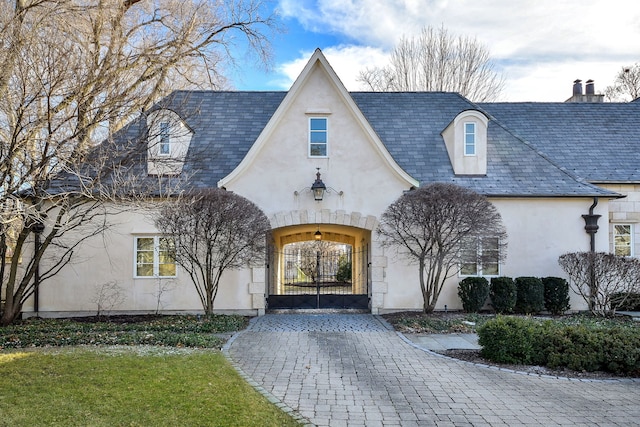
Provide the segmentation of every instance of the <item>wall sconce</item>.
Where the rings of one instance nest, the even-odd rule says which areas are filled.
[[[298,196],[301,191],[307,190],[312,191],[313,195],[315,201],[322,201],[325,193],[334,192],[341,196],[345,193],[342,191],[337,191],[334,189],[325,185],[321,178],[320,168],[315,168],[317,169],[316,178],[311,187],[307,187],[302,190],[298,191],[294,191],[294,195]]]
[[[314,238],[317,242],[318,241],[322,240],[322,234],[319,229],[319,225],[318,227],[318,229],[314,234]]]

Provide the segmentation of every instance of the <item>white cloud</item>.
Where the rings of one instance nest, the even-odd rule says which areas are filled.
[[[314,1],[280,0],[280,6],[283,16],[296,19],[308,30],[333,35],[344,40],[343,45],[322,49],[349,90],[359,89],[353,85],[361,64],[377,64],[402,36],[415,34],[424,26],[442,26],[454,34],[473,36],[488,47],[493,57],[506,73],[507,83],[504,95],[510,100],[563,100],[570,96],[571,83],[575,78],[594,79],[601,90],[610,84],[621,66],[640,62],[640,52],[637,44],[640,39],[640,3],[636,0],[593,0],[589,1],[567,0],[537,0],[533,3],[508,0],[318,0]],[[311,53],[309,49],[309,55],[295,62],[302,62],[301,70]],[[295,68],[294,64],[284,64],[289,73]],[[349,59],[349,54],[365,56]],[[566,95],[556,93],[560,88]]]
[[[366,67],[381,66],[388,62],[387,54],[382,50],[370,47],[364,47],[349,45],[340,46],[323,49],[323,53],[332,67],[347,89],[351,91],[362,90],[361,84],[357,81],[357,77],[360,70]],[[313,50],[301,52],[301,56],[295,60],[281,65],[277,69],[282,75],[286,77],[279,81],[278,85],[281,89],[288,90],[304,68],[313,52]]]

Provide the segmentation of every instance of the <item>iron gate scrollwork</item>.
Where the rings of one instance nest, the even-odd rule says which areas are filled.
[[[267,302],[269,309],[369,309],[369,267],[368,252],[366,247],[354,249],[349,245],[331,244],[323,246],[309,243],[306,245],[287,245],[283,251],[269,250],[269,294]]]

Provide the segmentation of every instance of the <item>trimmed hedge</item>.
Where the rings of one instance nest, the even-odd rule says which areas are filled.
[[[636,293],[617,293],[610,296],[611,308],[615,310],[622,311],[640,311],[640,294]]]
[[[547,311],[554,315],[561,315],[570,308],[569,285],[565,279],[557,277],[546,277],[541,279],[544,287],[544,302]]]
[[[500,363],[531,364],[553,367],[565,367],[580,371],[605,371],[620,374],[640,375],[640,330],[636,328],[613,327],[609,328],[590,328],[580,325],[560,325],[550,321],[539,322],[531,319],[508,317],[498,317],[488,321],[477,329],[482,356],[490,360]]]
[[[516,293],[516,297],[515,312],[523,314],[536,314],[544,309],[544,286],[541,280],[536,277],[519,277],[515,279]]]
[[[513,312],[517,298],[517,289],[512,278],[508,277],[494,277],[491,279],[490,290],[490,294],[491,304],[496,312],[500,314],[507,314]]]
[[[468,277],[459,282],[458,294],[462,302],[463,310],[468,313],[476,313],[480,311],[486,302],[489,295],[489,282],[483,277]]]

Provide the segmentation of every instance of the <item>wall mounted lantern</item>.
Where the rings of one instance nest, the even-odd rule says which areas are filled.
[[[345,193],[342,191],[337,191],[334,189],[325,185],[321,178],[320,168],[315,168],[317,169],[316,178],[311,187],[307,187],[302,190],[298,191],[294,191],[294,195],[298,196],[300,192],[307,190],[311,191],[313,195],[315,201],[319,202],[323,200],[325,193],[334,192],[341,196]]]
[[[314,234],[314,238],[317,242],[318,241],[322,240],[322,234],[319,229],[319,226],[318,229]]]
[[[322,180],[321,179],[320,168],[317,168],[316,179],[312,185],[311,186],[311,190],[313,193],[315,202],[316,201],[321,201],[323,200],[324,192],[326,191],[326,187]]]

